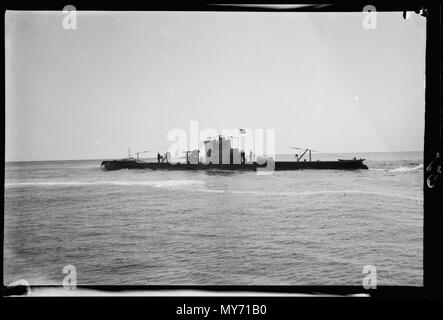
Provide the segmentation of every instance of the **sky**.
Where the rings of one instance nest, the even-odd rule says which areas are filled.
[[[400,13],[377,13],[376,29],[365,29],[362,22],[368,13],[222,12],[77,12],[77,28],[66,30],[63,26],[64,12],[31,12],[7,11],[5,17],[5,77],[6,91],[5,161],[40,160],[98,159],[120,158],[127,155],[128,150],[165,150],[173,143],[167,140],[167,133],[179,127],[189,133],[190,121],[198,121],[199,129],[212,128],[219,132],[224,128],[274,129],[278,153],[289,153],[283,146],[306,146],[321,152],[364,152],[417,151],[423,150],[424,125],[426,20],[415,13],[405,20]]]

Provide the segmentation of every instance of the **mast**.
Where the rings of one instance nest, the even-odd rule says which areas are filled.
[[[222,137],[223,136],[219,135],[219,163],[221,166],[222,162]]]
[[[295,155],[298,163],[303,157],[307,152],[309,155],[309,162],[313,161],[312,160],[311,156],[311,152],[312,150],[307,148],[307,149],[300,148],[294,147],[292,148],[295,149],[300,150],[304,150],[304,151],[299,157],[298,154]],[[306,162],[306,159],[305,160]]]

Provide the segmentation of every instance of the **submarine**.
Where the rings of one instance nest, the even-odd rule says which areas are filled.
[[[136,169],[163,170],[219,170],[242,171],[284,171],[308,169],[339,170],[348,170],[369,169],[364,163],[365,159],[338,159],[335,161],[312,161],[311,154],[312,149],[302,149],[305,151],[300,155],[295,155],[297,161],[276,161],[270,157],[257,158],[254,162],[251,155],[247,162],[245,152],[231,146],[231,139],[220,136],[216,139],[204,141],[205,147],[205,162],[200,157],[200,150],[186,151],[186,161],[174,163],[170,161],[171,157],[169,151],[163,155],[157,154],[157,162],[150,162],[139,159],[139,154],[147,151],[135,153],[138,157],[134,158],[129,154],[128,158],[113,160],[105,160],[101,162],[101,168],[105,170]]]

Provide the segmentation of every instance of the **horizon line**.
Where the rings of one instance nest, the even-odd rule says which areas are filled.
[[[70,159],[54,159],[32,160],[4,160],[4,163],[25,162],[51,162],[62,161],[99,161],[119,159],[124,159],[127,157],[122,157],[110,158],[102,157],[104,158]],[[419,152],[424,153],[424,150],[409,150],[407,151],[370,151],[348,152],[331,152],[313,153],[316,154],[334,155],[347,154],[371,153],[398,153]],[[291,155],[294,153],[279,153],[275,155]],[[149,157],[139,158],[142,159],[152,159]],[[154,155],[152,158],[156,158]]]

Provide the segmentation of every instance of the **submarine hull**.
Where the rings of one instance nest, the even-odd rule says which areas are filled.
[[[222,170],[245,171],[255,171],[260,170],[267,171],[284,171],[308,169],[341,170],[346,170],[369,169],[363,162],[364,159],[341,161],[300,161],[296,162],[284,161],[278,161],[274,162],[274,168],[272,168],[272,163],[268,168],[267,164],[260,164],[256,162],[243,164],[210,164],[172,163],[165,163],[145,162],[134,160],[122,159],[124,160],[116,160],[104,161],[101,163],[101,167],[106,170],[135,169],[166,170]]]
[[[348,170],[365,169],[369,169],[363,162],[363,160],[350,160],[348,161],[313,161],[299,162],[279,161],[275,162],[275,170],[278,171],[291,170],[310,169],[314,169],[319,170],[317,169],[334,170]]]

